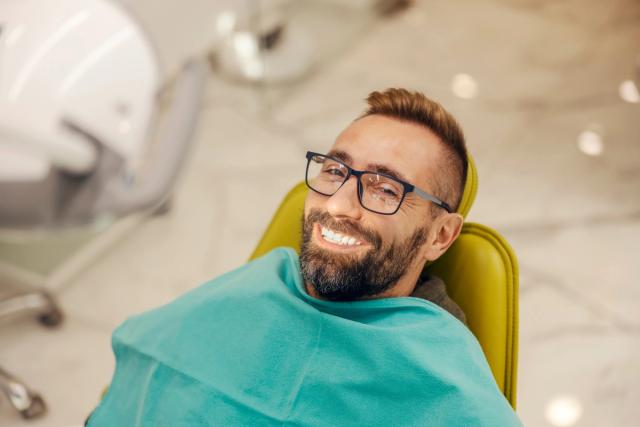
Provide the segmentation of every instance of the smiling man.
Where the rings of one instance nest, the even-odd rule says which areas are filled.
[[[399,90],[391,90],[384,93],[375,92],[368,97],[369,109],[340,135],[327,156],[309,152],[306,181],[312,191],[306,200],[301,257],[302,273],[311,295],[332,300],[346,300],[408,296],[413,292],[425,262],[437,259],[459,235],[464,219],[450,208],[457,208],[464,186],[467,164],[463,135],[454,119],[438,104],[422,96]],[[442,200],[430,194],[442,192]]]
[[[398,89],[370,94],[367,111],[340,134],[329,153],[307,152],[306,183],[310,190],[305,203],[300,257],[292,249],[280,248],[200,287],[168,305],[128,320],[114,332],[113,343],[117,364],[110,390],[89,420],[89,426],[189,426],[194,425],[255,426],[509,426],[521,424],[496,384],[478,343],[464,324],[464,313],[447,297],[442,280],[420,277],[425,262],[438,259],[458,237],[464,220],[456,211],[464,189],[467,161],[463,134],[453,117],[440,105],[421,94]]]

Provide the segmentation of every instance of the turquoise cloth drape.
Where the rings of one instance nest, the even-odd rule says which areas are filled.
[[[129,319],[114,332],[112,342],[116,360],[116,369],[110,389],[89,420],[89,427],[116,426],[505,426],[522,425],[496,385],[478,342],[466,327],[443,309],[425,300],[411,297],[345,302],[320,301],[308,295],[301,280],[298,257],[293,250],[281,248],[199,287],[167,305]]]

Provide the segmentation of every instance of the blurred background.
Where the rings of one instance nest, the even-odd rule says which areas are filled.
[[[87,227],[61,230],[31,239],[6,232],[0,240],[0,296],[18,282],[46,288],[64,314],[64,321],[54,328],[43,326],[32,316],[7,316],[0,320],[0,365],[38,391],[48,403],[46,415],[26,421],[0,395],[0,426],[81,426],[114,372],[109,334],[127,317],[165,303],[200,284],[245,262],[286,191],[303,178],[306,150],[326,151],[342,129],[362,111],[367,93],[389,87],[403,87],[420,91],[443,104],[461,123],[479,172],[479,192],[468,219],[498,229],[514,247],[520,263],[520,333],[518,413],[526,426],[639,426],[640,420],[640,244],[640,2],[633,0],[442,0],[386,1],[360,0],[222,1],[196,0],[177,2],[125,0],[119,2],[147,33],[159,58],[160,80],[170,82],[186,61],[199,56],[207,65],[207,81],[192,146],[171,197],[157,207]],[[133,63],[115,73],[126,73],[137,66]]]

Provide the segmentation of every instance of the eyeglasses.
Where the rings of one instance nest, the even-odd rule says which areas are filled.
[[[383,215],[393,215],[398,211],[407,193],[413,192],[422,198],[430,201],[450,213],[453,211],[448,204],[409,183],[383,173],[355,170],[340,160],[327,155],[311,152],[306,152],[307,164],[305,180],[308,187],[317,193],[327,196],[333,196],[351,176],[357,177],[357,190],[359,202],[364,209]]]

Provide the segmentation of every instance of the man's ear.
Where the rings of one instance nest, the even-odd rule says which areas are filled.
[[[460,234],[464,220],[461,214],[455,213],[442,214],[435,218],[430,229],[425,256],[425,260],[434,261],[440,257],[454,242]]]

